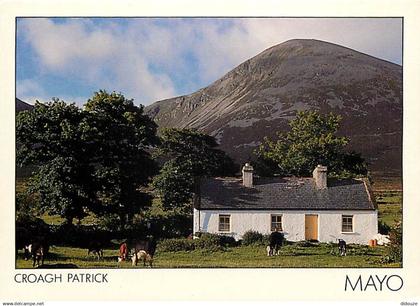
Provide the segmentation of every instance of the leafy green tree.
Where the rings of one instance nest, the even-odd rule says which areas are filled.
[[[159,154],[167,159],[173,160],[178,165],[182,165],[183,169],[188,169],[193,176],[218,175],[234,173],[236,169],[232,160],[222,151],[217,149],[218,145],[214,137],[208,135],[191,129],[184,129],[168,128],[161,131],[161,144]]]
[[[182,213],[191,213],[190,209],[187,205],[191,200],[193,196],[194,177],[188,168],[184,170],[182,164],[178,165],[174,160],[167,161],[160,171],[159,175],[154,178],[153,184],[156,189],[157,190],[161,200],[162,208],[166,211],[170,211]]]
[[[102,217],[117,216],[121,225],[126,224],[134,214],[150,204],[151,198],[144,190],[151,177],[157,172],[157,168],[149,152],[151,147],[157,145],[156,126],[149,117],[143,114],[143,108],[135,106],[132,100],[127,100],[122,94],[99,91],[87,102],[84,109],[57,99],[45,104],[37,103],[32,111],[25,111],[17,114],[16,137],[19,144],[17,151],[17,161],[19,165],[36,165],[36,170],[31,178],[29,191],[37,194],[40,213],[46,212],[59,215],[66,219],[66,224],[72,224],[74,218],[81,219],[90,211]]]
[[[156,188],[161,199],[163,208],[168,210],[179,209],[191,212],[190,204],[194,193],[194,185],[200,177],[208,176],[229,175],[233,175],[236,171],[236,167],[232,160],[225,153],[217,148],[218,144],[213,137],[190,129],[180,129],[171,128],[162,130],[161,137],[161,144],[158,155],[164,158],[166,162],[161,170],[159,175],[154,178],[153,186]]]
[[[276,164],[278,168],[274,171],[284,175],[310,175],[317,164],[327,165],[330,171],[337,174],[345,172],[351,172],[357,174],[366,174],[366,165],[360,155],[353,152],[345,154],[344,149],[350,140],[346,137],[338,137],[337,133],[341,119],[340,115],[329,114],[324,116],[315,111],[304,111],[297,114],[296,118],[290,122],[290,130],[286,133],[280,132],[277,134],[278,138],[275,142],[265,137],[263,143],[256,152],[259,162],[264,165]]]
[[[20,112],[16,119],[16,139],[19,144],[17,148],[17,162],[19,166],[26,165],[36,165],[36,172],[30,180],[30,192],[38,194],[39,211],[59,215],[66,219],[67,223],[71,224],[74,218],[82,219],[85,215],[84,207],[88,207],[92,200],[89,182],[91,178],[90,152],[88,146],[83,145],[89,138],[86,123],[82,110],[74,104],[67,104],[54,98],[52,101],[44,104],[37,102],[33,110]]]
[[[156,135],[156,125],[143,111],[143,107],[138,107],[134,105],[132,100],[126,99],[122,94],[113,92],[99,91],[85,104],[85,111],[89,129],[95,133],[91,143],[95,149],[93,154],[94,170],[93,174],[97,200],[95,205],[90,208],[99,216],[118,215],[121,227],[130,222],[135,214],[151,204],[151,198],[144,189],[150,179],[157,171],[157,167],[150,154],[150,148],[158,144],[158,139]]]

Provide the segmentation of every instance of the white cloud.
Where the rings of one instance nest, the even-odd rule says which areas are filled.
[[[314,38],[341,44],[378,57],[397,62],[401,59],[401,21],[388,19],[263,19],[166,19],[158,21],[154,19],[129,19],[128,25],[115,22],[111,19],[106,22],[96,23],[89,19],[69,19],[59,23],[46,19],[24,19],[22,28],[25,38],[31,45],[39,59],[40,70],[45,74],[58,74],[82,80],[94,88],[120,91],[130,98],[134,98],[137,103],[149,103],[179,94],[179,83],[197,87],[206,86],[245,60],[274,45],[293,38]],[[42,88],[34,82],[18,83],[18,94],[23,92],[22,96],[27,96],[32,92],[42,92]]]
[[[45,90],[42,88],[38,82],[32,79],[27,79],[19,81],[16,94],[19,98],[23,99],[23,97],[38,96],[45,96],[46,94]],[[29,102],[29,100],[24,100],[25,102]]]
[[[57,24],[47,19],[28,19],[22,24],[26,40],[32,45],[38,57],[44,73],[59,74],[60,76],[67,75],[71,78],[78,78],[87,82],[98,89],[104,89],[120,91],[130,98],[135,98],[137,103],[151,102],[159,99],[171,97],[176,94],[173,84],[169,77],[164,74],[153,73],[150,69],[148,60],[141,51],[142,40],[136,41],[131,39],[127,32],[120,33],[121,29],[114,25],[103,27],[97,26],[88,21],[78,19],[69,21],[61,24]]]

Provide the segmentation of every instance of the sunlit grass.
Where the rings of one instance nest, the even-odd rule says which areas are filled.
[[[204,250],[197,250],[189,252],[156,252],[154,262],[154,267],[159,268],[286,268],[301,268],[346,267],[398,267],[398,264],[384,264],[380,262],[386,248],[380,246],[373,248],[365,246],[349,246],[347,256],[336,256],[336,246],[321,243],[317,245],[308,247],[302,247],[295,245],[289,245],[282,247],[279,256],[267,257],[264,246],[244,246],[227,248],[225,251],[211,252]],[[117,264],[118,248],[104,250],[104,259],[99,260],[92,255],[88,256],[86,249],[67,247],[52,247],[49,256],[45,262],[46,267],[76,268],[133,268],[130,261]],[[17,261],[17,268],[32,268],[32,262],[23,260],[23,254],[19,253]],[[141,263],[136,268],[144,268]]]

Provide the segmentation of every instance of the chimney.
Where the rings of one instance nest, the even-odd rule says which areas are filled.
[[[253,167],[248,163],[246,163],[242,169],[243,179],[243,185],[246,187],[252,187],[253,185]]]
[[[326,189],[327,187],[327,167],[325,166],[319,165],[314,169],[313,174],[313,176],[317,189]]]

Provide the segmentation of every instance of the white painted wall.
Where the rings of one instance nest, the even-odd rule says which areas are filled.
[[[377,211],[277,211],[225,211],[209,210],[199,211],[194,208],[194,222],[193,227],[194,233],[198,231],[223,234],[233,236],[236,240],[241,239],[243,234],[250,229],[266,234],[270,234],[271,214],[282,214],[282,222],[283,232],[287,240],[294,241],[305,240],[305,214],[314,214],[318,215],[318,240],[321,242],[336,242],[339,238],[344,240],[348,243],[367,244],[378,232],[378,226]],[[219,214],[230,214],[231,231],[228,233],[218,231]],[[353,233],[341,233],[342,215],[353,215]]]

